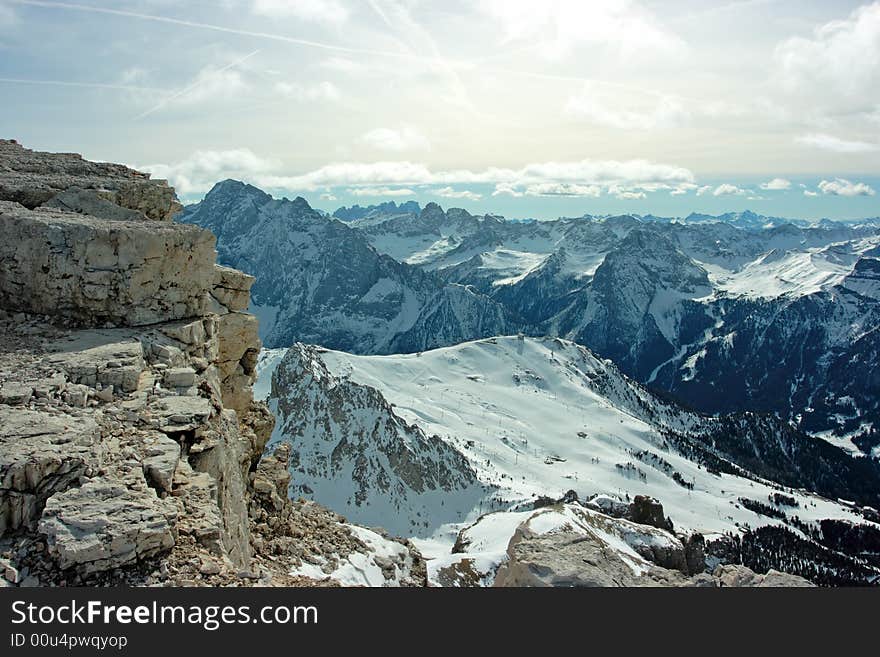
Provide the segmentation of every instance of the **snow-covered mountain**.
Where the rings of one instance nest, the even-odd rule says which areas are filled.
[[[272,372],[270,406],[276,418],[276,426],[267,449],[271,450],[279,442],[290,443],[291,498],[303,496],[317,500],[361,524],[380,525],[396,534],[406,536],[434,532],[440,518],[450,521],[463,519],[487,495],[488,487],[479,484],[472,468],[460,453],[437,436],[402,418],[376,388],[352,381],[345,370],[330,371],[325,362],[323,349],[297,343],[288,350],[269,352],[261,369]]]
[[[217,185],[202,203],[187,208],[182,219],[208,227],[218,236],[219,261],[257,275],[252,294],[267,346],[284,347],[298,341],[364,354],[413,352],[519,330],[530,335],[557,335],[589,347],[636,379],[664,390],[703,412],[761,411],[778,413],[810,432],[853,450],[880,456],[880,380],[873,368],[879,349],[877,329],[880,324],[880,226],[876,221],[793,223],[745,212],[716,216],[693,215],[682,220],[630,216],[562,218],[557,220],[512,222],[493,215],[478,216],[430,203],[420,210],[414,202],[339,209],[346,223],[318,214],[303,200],[275,200],[254,187],[228,181]]]
[[[295,340],[364,353],[391,353],[404,349],[413,351],[508,331],[514,326],[505,307],[487,297],[375,251],[362,232],[317,212],[302,198],[276,200],[253,186],[229,180],[217,184],[202,202],[185,208],[178,221],[201,225],[216,234],[219,261],[257,276],[251,292],[253,312],[261,318],[261,337],[268,347],[290,346]]]
[[[880,467],[869,459],[853,459],[842,450],[797,432],[774,418],[745,415],[723,418],[700,416],[661,399],[582,346],[556,338],[537,339],[513,336],[481,340],[412,355],[364,356],[301,346],[269,353],[261,363],[257,395],[266,392],[279,420],[271,442],[288,441],[292,446],[292,494],[308,496],[366,525],[384,524],[422,538],[420,549],[446,566],[456,561],[449,549],[459,529],[494,511],[508,539],[538,501],[573,495],[581,500],[601,495],[622,500],[641,494],[659,499],[677,530],[711,535],[770,524],[785,526],[807,541],[821,519],[858,520],[858,507],[836,501],[838,497],[876,505],[880,483]],[[776,493],[785,496],[787,506],[774,503]]]
[[[872,370],[880,308],[880,287],[874,273],[880,261],[880,227],[874,222],[794,224],[746,212],[711,217],[694,215],[681,222],[626,216],[515,223],[492,216],[479,217],[429,204],[418,217],[372,218],[351,224],[364,232],[376,249],[496,299],[522,322],[521,330],[533,335],[559,335],[593,348],[639,380],[664,388],[686,402],[708,412],[752,410],[776,412],[829,439],[870,453],[877,442],[880,384]],[[840,378],[846,362],[850,374]]]

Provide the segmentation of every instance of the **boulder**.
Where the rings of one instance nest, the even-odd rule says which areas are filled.
[[[194,369],[189,367],[171,368],[165,371],[163,377],[163,382],[166,387],[171,388],[187,388],[195,385],[196,379],[196,373]]]
[[[62,570],[75,567],[83,575],[128,565],[170,549],[175,543],[174,525],[177,515],[177,506],[173,500],[162,500],[150,489],[132,489],[119,482],[97,480],[55,495],[49,499],[39,525],[39,532],[46,537],[49,554]]]
[[[648,496],[636,495],[629,508],[626,518],[633,522],[672,531],[673,525],[670,519],[665,516],[662,504],[657,500]]]
[[[176,434],[193,431],[207,423],[208,419],[215,415],[215,410],[211,400],[203,397],[179,396],[169,396],[161,399],[150,406],[150,410],[154,417],[158,420],[159,430],[167,434]]]
[[[3,383],[0,389],[0,404],[4,404],[16,406],[25,406],[30,400],[34,391],[32,384],[25,382],[20,382],[8,381]]]

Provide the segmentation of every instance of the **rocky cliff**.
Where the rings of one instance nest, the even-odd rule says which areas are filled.
[[[172,187],[123,166],[89,162],[76,155],[33,152],[12,141],[0,141],[0,394],[0,576],[0,583],[15,585],[98,584],[289,584],[321,581],[320,567],[351,554],[372,551],[342,518],[318,506],[291,502],[287,497],[286,450],[262,459],[274,421],[266,406],[253,400],[252,387],[260,347],[256,318],[246,312],[253,277],[215,263],[215,238],[209,230],[172,221],[180,207]],[[398,584],[423,583],[425,571],[418,553],[406,544],[394,543],[407,557],[391,579]],[[290,574],[308,564],[318,564],[307,577]]]

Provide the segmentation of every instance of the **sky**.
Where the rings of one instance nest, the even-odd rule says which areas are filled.
[[[342,205],[414,200],[509,216],[546,218],[627,212],[668,216],[746,210],[777,217],[852,219],[880,214],[880,2],[795,0],[339,0],[86,0],[0,0],[0,135],[39,150],[78,152],[90,159],[122,162],[170,180],[184,201],[197,201],[219,180],[236,177],[280,197],[304,196],[315,207],[331,211]]]

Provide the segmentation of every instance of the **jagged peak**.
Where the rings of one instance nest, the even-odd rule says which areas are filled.
[[[349,207],[343,206],[340,207],[332,213],[332,217],[345,221],[356,221],[364,218],[376,216],[390,216],[404,214],[410,214],[418,216],[421,211],[421,207],[417,201],[406,201],[399,204],[392,200],[374,205],[362,206],[356,204]]]
[[[443,209],[438,203],[431,201],[425,205],[420,214],[420,219],[428,218],[437,216],[445,214]]]

